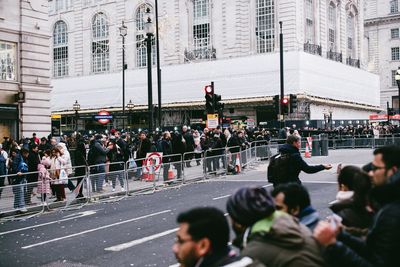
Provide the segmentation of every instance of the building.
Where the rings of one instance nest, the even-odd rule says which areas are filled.
[[[202,121],[205,107],[204,86],[214,80],[216,93],[221,94],[225,107],[225,114],[233,119],[251,119],[264,124],[276,119],[276,114],[271,110],[272,98],[280,91],[279,60],[279,20],[283,23],[284,46],[285,94],[297,94],[299,101],[298,109],[287,118],[291,120],[315,121],[319,127],[330,124],[357,123],[368,118],[369,114],[379,111],[379,76],[366,71],[366,62],[364,50],[364,18],[363,1],[291,0],[278,1],[270,0],[159,0],[160,53],[162,76],[163,127]],[[78,129],[90,129],[98,125],[92,118],[102,108],[115,115],[112,123],[107,126],[121,127],[122,85],[122,38],[119,32],[123,20],[127,28],[125,51],[127,67],[126,74],[126,103],[131,99],[135,106],[129,112],[127,124],[133,127],[145,127],[147,119],[147,51],[145,43],[145,25],[146,9],[154,10],[154,1],[122,0],[51,0],[49,4],[50,21],[53,32],[53,78],[52,111],[61,115],[64,129],[71,130],[77,125]],[[71,109],[75,101],[79,101],[80,109],[77,114]],[[157,88],[155,67],[153,67],[153,89]],[[153,93],[153,104],[157,104],[157,89]],[[153,43],[152,49],[153,65],[156,51]]]
[[[50,58],[48,16],[47,12],[48,6],[46,0],[25,1],[4,0],[0,2],[0,139],[6,136],[14,138],[24,137],[31,137],[34,131],[39,136],[47,136],[50,132],[51,125],[50,114]]]
[[[385,110],[388,101],[390,107],[399,108],[399,90],[395,80],[395,72],[400,66],[400,17],[399,0],[367,0],[365,8],[365,33],[367,40],[367,44],[366,51],[368,51],[368,70],[379,75],[380,77],[381,100],[380,105]]]

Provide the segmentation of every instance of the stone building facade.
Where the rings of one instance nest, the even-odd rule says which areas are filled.
[[[286,93],[298,94],[306,103],[298,119],[322,120],[324,110],[330,110],[341,119],[367,119],[369,114],[378,110],[378,77],[367,72],[363,46],[364,18],[363,0],[282,0],[159,0],[160,55],[162,74],[162,95],[165,111],[188,109],[204,110],[204,86],[213,80],[228,108],[235,110],[233,115],[240,115],[241,108],[250,117],[258,121],[256,107],[271,105],[272,96],[279,93],[279,21],[283,22],[285,61],[285,81]],[[80,115],[91,114],[105,108],[117,112],[121,110],[121,99],[122,39],[118,31],[123,21],[127,28],[125,51],[127,67],[126,100],[132,99],[135,104],[134,112],[145,111],[147,102],[146,55],[144,20],[147,7],[154,12],[154,1],[136,0],[49,0],[50,26],[53,32],[53,59],[52,68],[54,93],[52,97],[52,111],[74,119],[72,104],[78,99],[81,106]],[[153,68],[153,88],[156,88],[155,68]],[[153,99],[156,105],[157,94],[154,89]],[[346,92],[350,92],[351,97],[346,96]]]
[[[24,137],[31,137],[32,133],[36,132],[38,136],[48,136],[51,127],[50,120],[50,61],[48,15],[48,2],[44,0],[27,1],[1,0],[0,5],[0,139],[6,136],[14,138]]]
[[[366,46],[366,50],[368,54],[368,70],[380,76],[381,101],[380,106],[386,110],[386,103],[389,102],[389,107],[399,108],[399,102],[398,100],[399,90],[394,77],[396,71],[400,66],[400,0],[367,0],[365,7],[365,35],[367,39]]]

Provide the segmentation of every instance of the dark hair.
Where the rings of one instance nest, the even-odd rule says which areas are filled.
[[[31,150],[36,148],[39,146],[35,143],[34,143],[30,145],[30,148]]]
[[[279,193],[283,193],[285,197],[284,198],[284,202],[286,206],[287,206],[289,211],[293,209],[296,209],[297,205],[299,207],[300,211],[307,207],[311,205],[309,193],[305,187],[299,184],[295,183],[286,183],[288,184],[283,184],[279,185],[272,190],[271,195],[275,198]]]
[[[300,141],[300,137],[293,135],[289,135],[287,138],[286,143],[291,145],[296,142]]]
[[[385,164],[387,170],[395,166],[399,168],[400,166],[400,147],[394,146],[386,146],[384,147],[378,148],[374,150],[373,154],[375,155],[382,154],[382,159]]]
[[[227,248],[227,244],[229,241],[229,226],[223,212],[216,208],[210,207],[201,207],[199,208],[194,208],[188,211],[182,213],[178,215],[177,220],[178,223],[189,223],[188,232],[191,236],[193,240],[197,241],[203,238],[207,238],[210,240],[213,252],[214,253],[219,252]]]
[[[21,150],[21,154],[28,153],[29,155],[29,150],[25,148],[22,148]]]
[[[348,189],[354,191],[354,181],[355,175],[361,173],[362,171],[361,169],[355,166],[345,166],[340,172],[338,176],[338,181],[339,185],[342,184],[348,187]]]
[[[369,194],[372,187],[372,183],[370,178],[368,174],[362,171],[360,171],[354,175],[353,181],[353,185],[354,197],[353,195],[354,204],[359,207],[365,209],[365,207],[369,201]]]

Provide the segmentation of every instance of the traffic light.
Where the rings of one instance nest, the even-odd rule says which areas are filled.
[[[290,94],[290,113],[294,113],[295,109],[297,109],[297,96],[294,94]]]
[[[288,115],[289,111],[289,101],[287,97],[283,97],[285,98],[282,98],[281,103],[282,110],[282,114],[287,115]]]
[[[279,105],[280,107],[279,95],[275,95],[273,98],[273,108],[275,113],[278,114],[279,114],[279,108],[280,110]]]
[[[206,107],[206,111],[208,114],[212,114],[215,112],[214,99],[214,92],[213,83],[210,84],[212,85],[209,85],[205,86],[204,90],[205,90]]]
[[[213,102],[214,109],[217,113],[218,112],[224,108],[224,104],[220,102],[221,100],[221,95],[215,94],[213,96],[214,104]]]

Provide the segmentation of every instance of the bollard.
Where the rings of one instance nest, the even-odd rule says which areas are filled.
[[[314,135],[313,137],[312,135],[312,151],[311,149],[312,156],[321,156],[321,150],[320,141],[320,137],[318,135]]]

